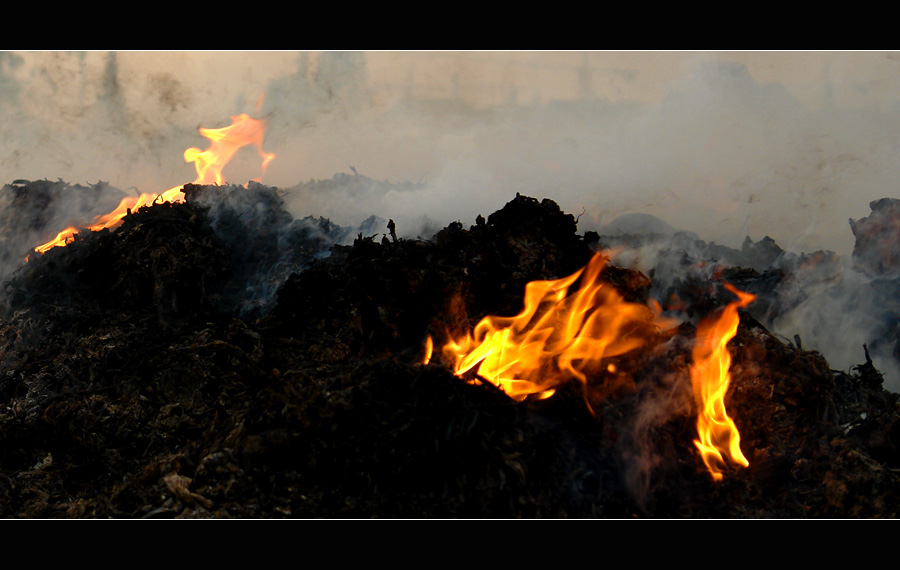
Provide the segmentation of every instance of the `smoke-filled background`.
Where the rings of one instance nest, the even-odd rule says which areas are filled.
[[[373,215],[396,220],[398,234],[416,236],[455,220],[468,224],[500,208],[517,193],[554,200],[579,218],[579,230],[601,229],[623,214],[652,214],[674,228],[732,247],[768,236],[792,253],[828,249],[848,258],[855,242],[847,220],[868,216],[870,201],[896,195],[894,182],[900,172],[900,53],[869,52],[96,52],[3,52],[0,61],[0,181],[49,179],[90,185],[103,180],[118,192],[159,192],[195,179],[194,167],[181,158],[186,147],[207,148],[198,127],[226,127],[237,113],[270,118],[264,150],[277,154],[262,182],[289,190],[287,202],[294,216],[324,216],[339,224],[356,225]],[[836,369],[863,361],[861,345],[882,329],[870,322],[879,299],[861,299],[856,281],[869,282],[847,264],[841,285],[812,283],[802,306],[780,322],[784,336],[801,335],[804,347],[822,350]],[[223,171],[230,182],[241,184],[261,174],[257,150],[248,147]],[[844,289],[853,291],[854,312],[847,312]],[[889,387],[900,388],[900,375],[889,369]],[[887,370],[895,364],[876,355],[876,364]]]

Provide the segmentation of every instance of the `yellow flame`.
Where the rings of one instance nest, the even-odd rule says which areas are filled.
[[[223,184],[222,169],[231,159],[237,150],[244,146],[252,144],[256,145],[262,160],[262,176],[264,176],[268,165],[275,156],[273,153],[267,153],[263,151],[262,145],[266,124],[266,119],[254,119],[246,114],[231,117],[232,125],[218,129],[199,128],[199,133],[212,142],[209,148],[205,151],[192,147],[185,150],[184,155],[185,162],[194,162],[197,175],[196,184]],[[258,182],[262,178],[253,180]]]
[[[430,361],[433,353],[433,341],[432,337],[428,334],[425,341],[425,354],[423,359],[421,363],[426,366]]]
[[[755,299],[755,295],[739,291],[726,283],[727,288],[738,296],[738,300],[728,304],[718,316],[710,317],[700,323],[694,348],[691,375],[694,396],[699,408],[697,425],[698,437],[694,442],[714,480],[722,481],[726,455],[732,462],[748,467],[749,463],[740,449],[740,434],[735,424],[726,412],[724,400],[731,380],[730,372],[731,356],[726,345],[736,334],[739,322],[738,308],[747,306]]]
[[[78,232],[77,228],[71,226],[58,233],[56,237],[53,240],[35,248],[36,252],[42,253],[57,245],[65,245],[70,239],[74,239],[74,237]]]
[[[267,121],[263,119],[255,119],[245,114],[231,117],[232,125],[218,129],[200,128],[199,133],[211,141],[210,147],[205,151],[195,148],[188,148],[184,153],[185,162],[194,162],[197,176],[193,184],[224,184],[222,171],[239,148],[252,144],[256,145],[262,160],[262,175],[253,181],[260,181],[265,174],[268,165],[275,157],[274,153],[263,152],[262,144]],[[183,185],[169,189],[161,194],[151,193],[143,193],[137,197],[125,197],[113,212],[96,217],[87,228],[92,231],[117,227],[125,216],[130,212],[157,202],[179,202],[184,200]],[[65,246],[78,230],[72,226],[61,232],[52,240],[35,248],[36,252],[43,253],[55,246]]]
[[[473,332],[458,340],[449,340],[441,351],[453,364],[454,373],[461,376],[477,366],[477,376],[499,387],[513,399],[522,400],[530,395],[546,398],[553,394],[556,386],[573,378],[584,384],[590,370],[602,371],[600,360],[620,355],[645,344],[650,335],[659,330],[653,311],[645,305],[625,301],[612,285],[603,282],[599,279],[608,259],[597,253],[586,267],[563,279],[531,282],[526,285],[522,312],[512,317],[487,316],[477,324]],[[580,287],[570,296],[569,289],[580,279]]]

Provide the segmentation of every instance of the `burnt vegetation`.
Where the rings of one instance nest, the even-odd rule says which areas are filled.
[[[579,235],[576,220],[551,201],[516,195],[505,207],[467,228],[454,222],[428,239],[397,239],[393,226],[342,245],[335,238],[343,230],[323,219],[294,220],[273,188],[187,186],[185,203],[159,204],[133,212],[114,231],[82,232],[70,244],[31,257],[6,279],[0,311],[0,515],[8,518],[335,517],[568,517],[896,517],[900,503],[900,412],[896,395],[883,389],[881,376],[860,346],[861,365],[849,371],[833,371],[822,356],[771,334],[752,314],[743,312],[737,336],[729,345],[734,360],[727,408],[738,426],[749,468],[730,467],[721,483],[712,482],[694,446],[696,411],[688,378],[695,318],[659,333],[651,345],[615,358],[615,371],[596,372],[585,385],[566,383],[550,399],[517,402],[471,375],[455,377],[439,351],[449,334],[463,334],[485,315],[518,313],[527,281],[564,277],[582,267],[605,241],[597,234]],[[679,281],[667,285],[703,315],[732,300],[717,282]],[[610,266],[603,275],[630,301],[647,301],[655,279],[636,271]],[[723,276],[762,293],[784,273],[732,268]],[[423,365],[427,336],[435,338],[435,357]],[[21,182],[14,190],[24,197],[32,188]]]

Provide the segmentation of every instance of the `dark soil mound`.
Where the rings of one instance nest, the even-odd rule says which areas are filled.
[[[351,246],[334,245],[327,220],[292,220],[271,188],[249,188],[190,187],[184,204],[158,204],[129,215],[117,230],[80,234],[74,242],[30,259],[6,285],[0,321],[0,515],[11,517],[892,517],[899,513],[900,419],[896,395],[883,391],[879,372],[864,364],[851,375],[832,372],[821,355],[783,343],[745,313],[731,346],[733,379],[726,405],[738,426],[750,467],[729,469],[722,483],[712,482],[693,445],[696,415],[688,372],[694,328],[691,322],[660,332],[650,346],[615,358],[616,370],[562,386],[550,399],[514,401],[491,385],[454,377],[439,352],[424,365],[424,340],[430,335],[438,345],[490,314],[516,314],[527,281],[565,277],[593,257],[596,236],[578,236],[575,220],[552,203],[521,196],[469,229],[453,223],[428,241],[360,235]],[[629,300],[646,301],[652,280],[638,272],[609,267],[603,275]],[[705,295],[709,310],[732,300],[718,288]],[[261,216],[248,217],[246,205]]]

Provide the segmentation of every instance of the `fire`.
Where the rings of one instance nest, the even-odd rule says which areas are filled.
[[[224,184],[222,170],[240,148],[251,144],[256,145],[262,160],[262,175],[253,181],[260,181],[265,174],[268,165],[274,158],[275,154],[264,152],[262,146],[266,125],[266,119],[255,119],[246,114],[231,117],[233,124],[219,129],[199,128],[200,134],[212,142],[206,151],[191,147],[184,151],[184,159],[186,163],[194,162],[197,176],[193,184]],[[96,217],[87,227],[92,231],[98,231],[107,228],[111,229],[117,227],[129,212],[159,202],[182,202],[184,197],[182,185],[170,189],[160,194],[152,193],[142,193],[139,197],[124,197],[117,208],[110,213]],[[78,231],[75,227],[69,227],[62,231],[52,240],[35,248],[37,252],[43,253],[55,246],[64,246]]]
[[[730,373],[731,356],[725,345],[736,335],[739,320],[738,309],[747,306],[755,299],[755,295],[739,291],[727,283],[725,287],[739,298],[727,305],[720,315],[707,318],[698,325],[696,344],[693,350],[693,361],[691,375],[694,397],[700,409],[697,422],[698,438],[694,442],[714,480],[718,481],[723,478],[724,454],[733,462],[747,467],[749,463],[740,449],[740,435],[733,421],[726,413],[724,398],[731,380]]]
[[[426,366],[430,361],[433,353],[433,341],[432,336],[428,335],[425,340],[425,344],[424,349],[425,353],[421,363]]]
[[[183,199],[182,186],[178,186],[167,191],[161,194],[143,193],[138,197],[129,197],[123,198],[117,208],[110,213],[96,217],[87,228],[92,231],[99,231],[107,228],[111,229],[117,227],[125,216],[130,212],[145,206],[149,206],[158,201],[161,203],[175,201],[180,201]],[[54,245],[63,245],[65,244],[45,244],[42,248],[48,249]]]
[[[521,313],[511,317],[490,316],[483,318],[465,338],[448,341],[441,351],[456,375],[461,376],[476,368],[477,377],[498,387],[514,400],[521,401],[530,396],[549,398],[562,382],[575,379],[586,385],[588,374],[617,373],[615,364],[604,359],[621,355],[645,345],[653,333],[670,323],[661,320],[659,304],[644,305],[625,301],[612,285],[599,280],[609,258],[597,253],[586,267],[562,279],[527,283]],[[698,437],[695,443],[715,481],[721,480],[725,457],[745,467],[750,464],[741,452],[739,431],[725,410],[724,398],[730,383],[731,357],[725,345],[735,336],[739,322],[738,310],[754,301],[756,296],[725,285],[739,298],[725,307],[721,314],[703,320],[698,327],[691,370],[691,381],[699,410],[697,423]],[[431,339],[427,337],[425,364],[431,359]],[[569,292],[577,281],[580,285],[576,291]]]
[[[533,394],[545,399],[553,394],[556,386],[573,378],[585,384],[589,371],[602,372],[601,359],[623,354],[643,345],[650,334],[659,331],[653,311],[647,306],[625,301],[612,285],[598,279],[609,260],[598,252],[585,267],[563,279],[530,282],[526,286],[523,311],[512,317],[487,316],[464,339],[447,341],[442,350],[445,357],[454,362],[453,370],[459,377],[477,366],[477,376],[494,384],[512,398],[520,401]],[[579,280],[581,286],[570,295],[569,289]]]
[[[73,239],[78,232],[77,228],[70,226],[57,234],[55,238],[49,242],[35,248],[35,251],[42,253],[57,245],[65,245],[69,239]]]
[[[200,134],[213,142],[205,152],[195,148],[188,148],[184,153],[185,162],[193,162],[198,176],[194,184],[223,184],[222,170],[239,148],[251,144],[256,145],[262,160],[262,175],[264,175],[268,165],[276,155],[264,152],[262,146],[267,121],[254,119],[245,114],[232,117],[232,125],[218,129],[199,128]],[[253,180],[258,182],[261,178]]]

